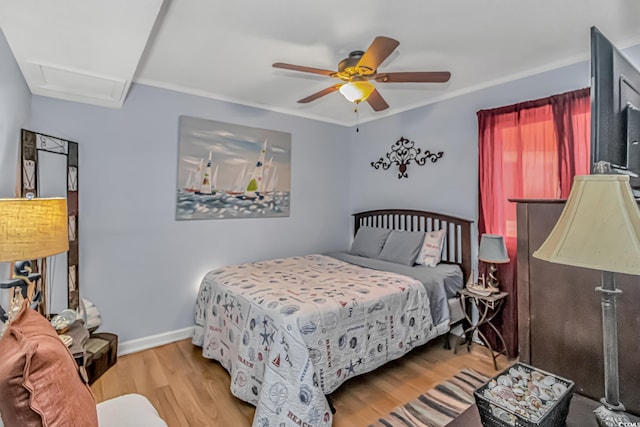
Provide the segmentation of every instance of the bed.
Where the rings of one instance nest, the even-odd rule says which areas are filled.
[[[413,210],[377,210],[354,214],[354,242],[349,251],[313,254],[224,267],[208,272],[202,280],[196,303],[194,344],[200,346],[204,357],[216,360],[231,374],[231,392],[237,397],[257,407],[252,426],[330,426],[332,421],[331,407],[325,397],[349,379],[372,370],[449,331],[451,325],[462,318],[455,295],[471,272],[470,241],[470,221],[445,215]],[[396,263],[397,248],[389,249],[393,238],[435,233],[446,236],[439,249],[441,260],[434,266]],[[379,258],[359,254],[355,247],[364,241],[365,232],[386,234]],[[372,250],[371,241],[366,241],[365,252]]]

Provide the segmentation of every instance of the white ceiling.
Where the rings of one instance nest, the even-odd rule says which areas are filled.
[[[589,29],[593,24],[620,49],[640,43],[640,0],[433,0],[369,1],[253,0],[231,1],[209,0],[0,0],[0,26],[33,93],[116,108],[124,103],[131,81],[344,125],[365,122],[489,86],[588,59],[590,50]],[[447,84],[375,83],[391,108],[376,113],[366,104],[360,105],[357,117],[350,103],[336,92],[304,105],[295,101],[339,82],[328,77],[271,68],[275,61],[333,70],[351,50],[365,50],[378,34],[396,38],[401,46],[379,67],[379,71],[450,71],[453,75]]]

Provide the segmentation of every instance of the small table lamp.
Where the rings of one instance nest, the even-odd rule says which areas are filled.
[[[66,199],[62,198],[30,198],[18,199],[0,199],[0,262],[12,262],[42,258],[67,251],[69,246],[68,231],[68,219]],[[30,285],[29,277],[20,275],[16,280],[3,282],[0,287],[13,289],[17,286]],[[14,309],[12,295],[8,315]],[[26,297],[31,298],[33,289],[28,289]]]
[[[623,292],[615,287],[614,273],[640,275],[640,210],[631,190],[628,176],[620,175],[602,175],[575,176],[573,186],[561,216],[548,237],[539,249],[532,254],[536,258],[554,263],[594,269],[602,271],[601,286],[595,289],[601,294],[603,329],[605,397],[601,401],[603,405],[594,410],[599,426],[619,426],[630,421],[624,413],[625,408],[619,399],[618,352],[616,308],[616,297]]]
[[[510,262],[505,244],[502,235],[488,234],[483,234],[481,238],[478,256],[478,259],[483,262],[490,264],[489,278],[484,280],[485,287],[495,293],[499,292],[498,283],[496,276],[497,268],[495,264],[509,263]]]

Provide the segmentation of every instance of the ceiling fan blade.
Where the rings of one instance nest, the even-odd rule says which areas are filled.
[[[375,111],[381,111],[386,109],[390,107],[389,106],[385,100],[384,100],[376,88],[374,90],[369,96],[366,101],[368,102]]]
[[[339,89],[341,85],[334,85],[306,97],[297,101],[299,103],[308,103],[317,99],[323,96],[327,95],[336,91]]]
[[[424,82],[439,83],[447,82],[450,78],[451,74],[450,72],[391,72],[389,73],[383,73],[377,74],[373,77],[377,82],[388,83],[409,83],[416,82],[420,83]]]
[[[312,73],[321,75],[330,76],[335,73],[334,71],[316,68],[296,65],[292,64],[278,62],[271,65],[275,68],[278,68],[291,70],[296,71]]]
[[[399,44],[397,40],[382,36],[377,36],[359,61],[357,67],[367,68],[373,71],[375,71],[382,62],[396,49]]]

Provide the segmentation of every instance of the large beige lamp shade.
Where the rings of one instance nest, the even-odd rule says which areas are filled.
[[[41,258],[68,251],[68,219],[66,199],[62,198],[35,198],[33,199],[0,199],[0,262],[9,262]]]
[[[624,175],[590,175],[575,177],[574,184],[561,216],[549,236],[540,248],[533,253],[534,257],[550,262],[611,272],[640,275],[640,212],[629,185],[629,177]]]
[[[533,253],[534,257],[554,263],[599,270],[601,271],[601,286],[595,289],[601,294],[601,304],[603,327],[603,345],[605,396],[601,399],[602,405],[594,411],[599,426],[612,426],[631,425],[619,397],[618,350],[616,305],[616,298],[623,292],[615,287],[615,273],[640,275],[640,210],[631,190],[628,176],[618,175],[595,174],[587,176],[575,176],[572,189],[561,216],[550,234],[540,248]]]

